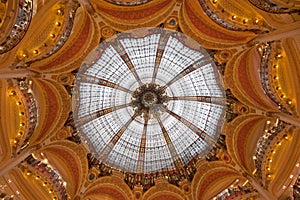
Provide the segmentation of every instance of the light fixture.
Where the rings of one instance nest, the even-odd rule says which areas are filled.
[[[286,187],[285,184],[282,188],[283,190],[287,188]]]
[[[233,15],[232,18],[234,20],[238,17],[235,15]]]
[[[243,19],[243,22],[244,24],[248,22],[248,19]]]
[[[38,50],[34,50],[33,52],[34,54],[38,54]]]
[[[255,19],[254,22],[254,24],[258,24],[259,20],[257,19]]]
[[[56,22],[55,24],[56,26],[60,26],[62,24],[60,22]]]
[[[52,33],[51,32],[50,37],[55,38],[55,34]]]
[[[217,0],[213,0],[214,5],[216,2],[217,4]]]
[[[59,14],[63,15],[63,10],[62,9],[58,9],[57,12],[57,14]]]

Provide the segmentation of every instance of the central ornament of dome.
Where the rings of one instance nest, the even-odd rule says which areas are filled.
[[[73,116],[77,131],[88,148],[100,162],[119,170],[137,174],[150,174],[162,172],[180,172],[195,159],[206,156],[211,150],[218,139],[223,122],[226,107],[225,102],[225,94],[215,65],[210,55],[195,41],[181,33],[157,28],[142,28],[118,34],[112,38],[102,42],[96,49],[89,54],[78,71],[75,81],[73,96]]]
[[[152,83],[148,83],[137,88],[132,95],[131,99],[132,101],[132,106],[135,112],[143,117],[147,117],[150,118],[152,112],[152,115],[155,108],[156,109],[157,109],[161,107],[166,107],[168,102],[166,96],[167,98],[166,92],[163,88],[156,84]]]

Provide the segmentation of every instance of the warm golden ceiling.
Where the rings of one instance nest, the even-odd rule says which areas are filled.
[[[0,7],[0,138],[0,199],[106,199],[111,200],[128,199],[160,200],[209,199],[286,199],[294,196],[297,200],[297,178],[300,186],[299,174],[300,150],[300,92],[300,0],[264,0],[137,0],[0,0]],[[169,173],[146,177],[117,171],[94,160],[76,134],[72,117],[72,88],[77,70],[89,52],[101,42],[118,33],[140,27],[161,27],[182,32],[200,43],[213,57],[222,76],[222,80],[227,93],[227,119],[222,129],[222,136],[214,149],[204,158],[198,159],[186,167],[183,177]]]

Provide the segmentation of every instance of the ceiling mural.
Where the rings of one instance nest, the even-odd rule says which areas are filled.
[[[287,2],[271,0],[260,1],[252,0],[233,1],[225,0],[11,0],[0,0],[0,199],[59,199],[90,200],[99,199],[120,200],[163,200],[292,199],[300,199],[300,140],[299,136],[300,118],[299,90],[300,64],[300,3],[296,0]]]

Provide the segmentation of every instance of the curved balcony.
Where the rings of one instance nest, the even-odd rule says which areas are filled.
[[[31,64],[37,61],[39,61],[49,57],[59,51],[67,41],[72,32],[72,31],[74,24],[75,17],[76,11],[79,7],[80,5],[78,2],[72,1],[71,5],[71,8],[68,13],[67,13],[69,17],[68,16],[67,24],[65,30],[55,45],[48,53],[37,59],[26,62],[24,65],[28,67]],[[57,12],[58,15],[64,15],[64,10],[62,9],[58,9]]]
[[[280,6],[275,4],[268,0],[248,0],[250,3],[259,9],[269,13],[278,14],[284,14],[299,13],[300,11],[300,9],[295,9],[291,8],[291,9],[283,7]]]
[[[277,118],[276,121],[272,123],[269,119],[266,123],[265,127],[265,131],[263,135],[259,139],[256,146],[256,151],[254,156],[253,157],[256,169],[255,175],[258,180],[265,185],[265,179],[263,176],[263,163],[265,162],[265,158],[268,153],[270,150],[270,148],[274,142],[285,128],[287,124],[285,122],[281,121]]]
[[[287,114],[290,114],[289,110],[284,106],[282,104],[280,99],[275,95],[276,93],[274,89],[270,80],[271,74],[272,76],[271,72],[270,68],[271,68],[270,64],[272,59],[272,56],[274,56],[274,52],[273,47],[274,49],[275,42],[273,41],[274,42],[269,42],[258,46],[258,51],[261,52],[261,60],[259,68],[259,75],[261,83],[263,89],[265,94],[276,104],[281,111]]]
[[[27,147],[29,143],[29,140],[33,133],[38,122],[38,109],[37,104],[31,89],[31,81],[28,81],[24,79],[18,79],[17,81],[17,85],[20,92],[23,98],[23,104],[25,108],[26,116],[27,116],[26,128],[24,132],[24,136],[20,142],[17,148],[17,152],[19,152],[23,149]],[[20,113],[22,114],[20,115],[25,114],[25,113]]]
[[[216,13],[214,9],[210,5],[210,1],[206,0],[198,0],[203,10],[208,17],[216,23],[224,28],[229,29],[227,30],[240,31],[249,31],[255,33],[262,33],[268,30],[262,30],[255,28],[242,28],[238,26],[234,25],[231,24],[221,18],[217,15],[214,13]]]
[[[237,185],[239,186],[233,186],[233,185],[229,187],[222,191],[212,199],[215,200],[232,200],[236,198],[239,199],[242,197],[244,198],[248,195],[252,193],[252,195],[250,196],[256,195],[252,192],[256,192],[255,191],[252,187],[246,185],[244,186]]]
[[[300,199],[300,174],[299,174],[295,183],[293,186],[293,195],[294,199]]]
[[[58,172],[52,168],[52,166],[45,162],[41,160],[35,158],[31,155],[25,159],[26,163],[24,161],[23,165],[31,171],[34,172],[44,178],[51,186],[58,197],[58,199],[65,200],[69,199],[66,190],[66,183]]]
[[[24,36],[27,31],[31,21],[33,13],[33,0],[21,0],[23,1],[19,1],[19,9],[17,18],[15,23],[10,33],[6,38],[0,45],[0,54],[6,53],[7,52],[16,46],[21,40]]]

